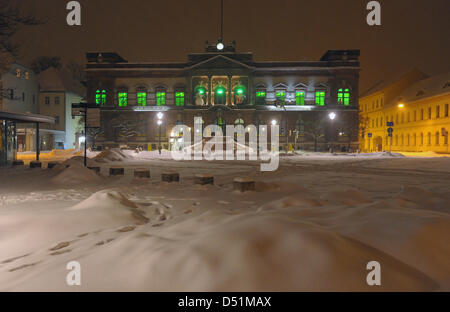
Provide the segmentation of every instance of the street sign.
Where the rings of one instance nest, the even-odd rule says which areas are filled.
[[[368,138],[372,138],[372,133],[368,133]]]
[[[391,135],[394,131],[394,129],[392,128],[388,128],[388,133],[391,133]]]
[[[387,127],[393,127],[394,126],[394,122],[387,122]]]

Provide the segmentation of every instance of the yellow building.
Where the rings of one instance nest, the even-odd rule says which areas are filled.
[[[439,153],[450,153],[448,135],[450,127],[449,107],[450,101],[450,73],[429,77],[417,70],[413,70],[389,83],[380,83],[360,96],[360,147],[363,152],[390,151],[390,149],[395,152],[424,152],[431,151]],[[387,122],[393,122],[393,128],[392,138],[389,138]]]

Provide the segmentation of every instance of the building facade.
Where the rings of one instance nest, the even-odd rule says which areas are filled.
[[[173,63],[130,63],[115,53],[95,52],[87,54],[87,102],[98,110],[90,110],[97,120],[89,119],[88,144],[100,147],[120,147],[155,149],[161,140],[163,148],[168,148],[176,138],[171,131],[173,126],[181,124],[194,128],[194,117],[201,117],[205,125],[218,125],[224,129],[226,125],[243,125],[268,126],[274,122],[280,126],[280,145],[292,149],[307,149],[328,150],[332,141],[337,149],[356,149],[358,145],[358,110],[359,54],[358,50],[328,51],[319,61],[281,62],[255,62],[252,53],[236,53],[234,42],[220,50],[207,43],[205,52],[189,54],[187,62]],[[159,111],[163,113],[161,128],[156,124]],[[334,112],[338,117],[333,121],[328,118],[329,112]]]
[[[77,138],[82,128],[79,117],[72,116],[72,103],[81,102],[84,98],[85,89],[80,83],[73,79],[72,75],[67,71],[50,68],[39,74],[39,113],[43,115],[50,116],[55,119],[55,123],[44,125],[41,130],[41,141],[40,139],[41,150],[66,149],[73,149],[77,147]]]
[[[450,153],[448,141],[448,132],[450,128],[449,108],[450,98],[450,73],[429,77],[417,70],[412,70],[393,82],[366,93],[360,99],[361,114],[360,118],[362,132],[360,137],[362,150],[370,152],[391,150],[398,152],[425,152]],[[389,127],[393,130],[391,138],[388,133]]]
[[[1,76],[1,87],[0,110],[11,112],[36,114],[38,111],[38,97],[39,93],[37,77],[31,69],[19,63],[13,63],[7,72]],[[35,150],[35,131],[34,126],[27,123],[17,123],[17,127],[15,130],[17,134],[17,151],[31,151]]]

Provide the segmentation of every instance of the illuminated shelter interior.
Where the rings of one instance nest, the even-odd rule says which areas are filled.
[[[89,140],[99,146],[140,146],[146,149],[152,148],[159,137],[155,113],[164,112],[163,128],[164,148],[170,145],[170,130],[173,125],[182,123],[192,127],[195,116],[201,116],[207,125],[214,124],[216,120],[223,120],[223,124],[235,124],[236,119],[243,119],[244,125],[269,124],[275,119],[280,126],[281,134],[287,144],[300,140],[306,149],[310,136],[296,128],[299,120],[321,122],[331,110],[342,116],[333,125],[348,134],[346,141],[349,146],[357,143],[358,96],[358,87],[360,66],[359,61],[359,50],[328,50],[318,61],[295,61],[289,62],[271,61],[261,62],[255,61],[252,52],[237,52],[235,42],[223,46],[220,51],[216,45],[207,42],[205,52],[189,54],[186,62],[145,63],[139,62],[129,62],[115,52],[87,52],[87,102],[100,109],[100,130]],[[338,131],[325,125],[321,148],[326,149],[326,141]]]
[[[16,158],[17,148],[17,123],[32,123],[36,124],[37,135],[36,136],[39,140],[39,123],[47,123],[54,124],[56,120],[52,117],[34,114],[15,113],[3,111],[0,111],[0,166],[4,166],[11,165]],[[39,144],[37,144],[36,155],[36,159],[39,160]]]

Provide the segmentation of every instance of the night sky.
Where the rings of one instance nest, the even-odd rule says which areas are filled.
[[[326,0],[316,1],[286,0],[225,0],[225,41],[236,40],[238,52],[254,52],[255,60],[317,60],[329,49],[361,49],[361,87],[363,91],[379,80],[400,74],[415,66],[428,74],[436,74],[450,71],[450,0],[381,0],[382,9],[382,26],[369,27],[366,23],[366,6],[369,0]],[[219,33],[220,0],[82,0],[82,26],[69,27],[66,23],[66,0],[13,0],[26,12],[48,21],[45,25],[23,29],[16,35],[16,41],[22,45],[20,58],[27,62],[40,55],[60,56],[66,61],[74,60],[84,64],[85,51],[116,51],[129,61],[185,61],[188,53],[203,51],[205,40],[216,41]]]

